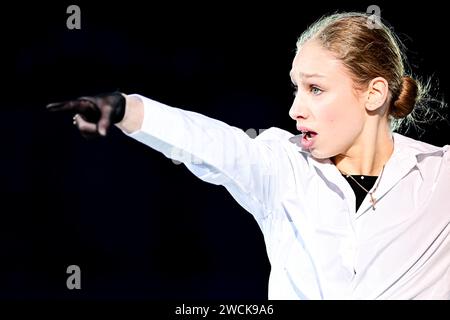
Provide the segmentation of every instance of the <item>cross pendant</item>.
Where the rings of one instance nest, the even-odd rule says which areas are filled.
[[[370,202],[372,205],[372,209],[375,210],[376,199],[373,197],[372,193],[369,193],[370,197]]]

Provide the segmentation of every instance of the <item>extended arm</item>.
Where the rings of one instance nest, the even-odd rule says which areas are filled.
[[[191,172],[204,181],[225,187],[245,209],[262,218],[269,210],[278,189],[275,184],[279,183],[278,169],[283,161],[275,156],[280,147],[275,141],[265,140],[260,138],[252,139],[242,130],[215,119],[193,112],[171,107],[139,95],[127,95],[114,93],[112,96],[86,97],[63,103],[49,105],[48,109],[71,111],[76,114],[76,125],[84,136],[93,136],[106,135],[111,124],[116,124],[124,133],[162,153],[167,157],[184,163]]]

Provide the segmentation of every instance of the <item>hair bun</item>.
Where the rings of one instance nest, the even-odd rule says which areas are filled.
[[[403,76],[399,94],[397,98],[393,104],[392,114],[394,118],[403,118],[412,112],[416,103],[418,99],[419,88],[418,83],[414,79],[409,76]]]

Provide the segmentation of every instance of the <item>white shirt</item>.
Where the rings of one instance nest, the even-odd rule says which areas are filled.
[[[377,189],[374,195],[378,201],[373,211],[367,196],[355,213],[355,193],[330,159],[317,160],[296,144],[296,136],[279,128],[270,128],[253,139],[240,129],[197,113],[167,106],[139,95],[144,103],[144,117],[141,129],[128,135],[173,159],[183,162],[191,172],[204,181],[225,187],[242,207],[253,215],[263,233],[271,268],[269,283],[269,299],[450,299],[450,158],[449,145],[438,147],[394,133],[394,152],[386,164]]]

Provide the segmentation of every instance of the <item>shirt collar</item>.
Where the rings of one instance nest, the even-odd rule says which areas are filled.
[[[422,160],[428,156],[437,155],[442,155],[449,146],[441,147],[434,146],[430,144],[407,137],[393,131],[394,150],[386,165],[376,192],[376,198],[379,200],[401,180],[408,173],[416,168],[418,169],[423,180],[423,173]],[[317,159],[313,157],[307,149],[303,149],[300,142],[301,135],[290,137],[289,141],[297,147],[298,151],[306,154],[309,162],[323,173],[323,176],[333,181],[338,183],[344,193],[352,200],[351,203],[354,207],[355,196],[349,185],[345,181],[341,174],[334,164],[329,158],[325,159]],[[358,210],[360,215],[371,207],[366,198]]]
[[[417,164],[419,170],[422,170],[420,164],[425,157],[431,155],[442,155],[450,146],[439,147],[420,141],[415,140],[395,132],[392,133],[394,144],[394,150],[387,164],[393,162],[399,167],[406,169],[410,169]],[[310,162],[319,169],[322,169],[331,165],[335,167],[334,163],[329,158],[321,159],[314,158],[309,151],[301,146],[301,134],[289,138],[288,140],[296,146],[299,152],[306,154]]]

